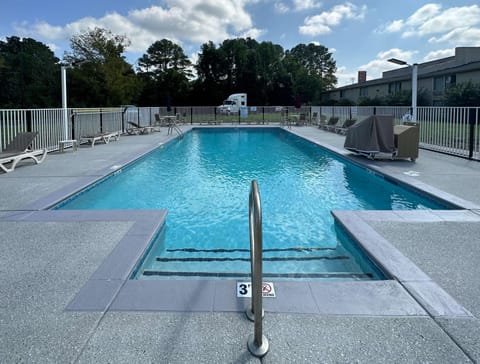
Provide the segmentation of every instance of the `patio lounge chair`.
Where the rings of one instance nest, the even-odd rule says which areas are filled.
[[[38,132],[20,132],[15,137],[0,154],[0,168],[7,173],[8,173],[14,170],[16,166],[21,160],[29,158],[33,160],[37,164],[42,163],[47,154],[47,149],[31,150],[31,145],[33,141],[38,134]],[[12,163],[10,167],[5,166],[10,163]]]
[[[95,144],[95,142],[99,141],[103,141],[107,145],[113,137],[114,140],[118,140],[120,135],[120,132],[116,131],[118,132],[100,132],[98,133],[85,135],[80,137],[80,143],[86,142],[90,143],[93,148]]]
[[[334,131],[337,126],[338,126],[339,122],[339,117],[330,117],[330,118],[327,123],[323,125],[323,128],[326,130],[330,131]]]
[[[305,126],[307,122],[307,117],[305,113],[300,113],[297,120],[296,119],[295,125],[298,126]]]
[[[341,126],[335,127],[335,132],[342,135],[346,135],[346,133],[349,127],[350,127],[356,123],[356,119],[346,119]]]
[[[152,126],[141,126],[137,123],[133,122],[128,122],[128,124],[132,127],[127,128],[126,130],[129,135],[148,134],[154,130],[154,127]]]

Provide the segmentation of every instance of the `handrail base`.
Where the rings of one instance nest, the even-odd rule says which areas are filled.
[[[250,306],[246,309],[245,313],[248,319],[252,322],[256,321],[255,320],[255,315],[251,306]],[[264,318],[265,314],[265,312],[263,308],[262,309],[262,316],[261,314],[262,319]]]
[[[267,339],[263,334],[262,337],[262,343],[259,347],[255,342],[255,335],[251,334],[248,339],[247,345],[250,352],[253,355],[260,358],[264,356],[268,353],[269,349],[269,343]]]

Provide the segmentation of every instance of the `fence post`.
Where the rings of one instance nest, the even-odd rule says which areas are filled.
[[[99,114],[100,121],[99,119],[100,123],[100,133],[104,132],[103,131],[103,119],[102,110],[100,107],[100,116]]]
[[[469,124],[469,159],[473,159],[474,146],[475,140],[474,135],[475,137],[475,126],[477,117],[476,108],[469,108],[468,114]]]
[[[126,108],[124,108],[126,107],[122,108],[121,120],[122,126],[122,134],[125,133],[125,116]]]
[[[26,124],[27,132],[31,132],[32,130],[32,109],[31,111],[30,109],[26,111]]]
[[[75,130],[74,119],[74,115],[73,110],[70,110],[70,115],[69,119],[73,120],[72,121],[71,125],[72,131],[72,138],[73,140],[77,139],[75,137]]]

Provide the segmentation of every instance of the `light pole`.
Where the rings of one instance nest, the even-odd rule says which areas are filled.
[[[74,61],[70,63],[61,63],[61,79],[62,101],[63,116],[64,130],[64,139],[65,141],[69,140],[68,123],[68,118],[67,97],[67,93],[66,72],[67,68],[70,68],[81,65],[89,61],[87,59]]]
[[[412,67],[412,99],[412,122],[416,123],[417,119],[417,89],[418,69],[418,65],[417,63],[411,64],[409,64],[405,61],[394,58],[391,58],[387,61],[393,63],[400,65],[406,65],[410,67]]]
[[[63,117],[64,129],[64,140],[68,140],[69,139],[68,130],[68,116],[67,101],[67,97],[66,76],[66,70],[67,66],[63,64],[61,66],[61,78],[62,100]]]

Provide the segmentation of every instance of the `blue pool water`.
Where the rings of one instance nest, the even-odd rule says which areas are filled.
[[[436,209],[444,207],[351,163],[340,160],[321,148],[281,129],[263,128],[194,129],[183,138],[158,149],[131,166],[62,204],[59,209],[168,209],[166,224],[137,271],[136,278],[149,279],[161,276],[242,276],[249,272],[248,196],[251,180],[256,179],[259,185],[263,211],[264,271],[268,277],[318,277],[356,279],[378,279],[383,276],[334,222],[330,210],[369,210]]]

